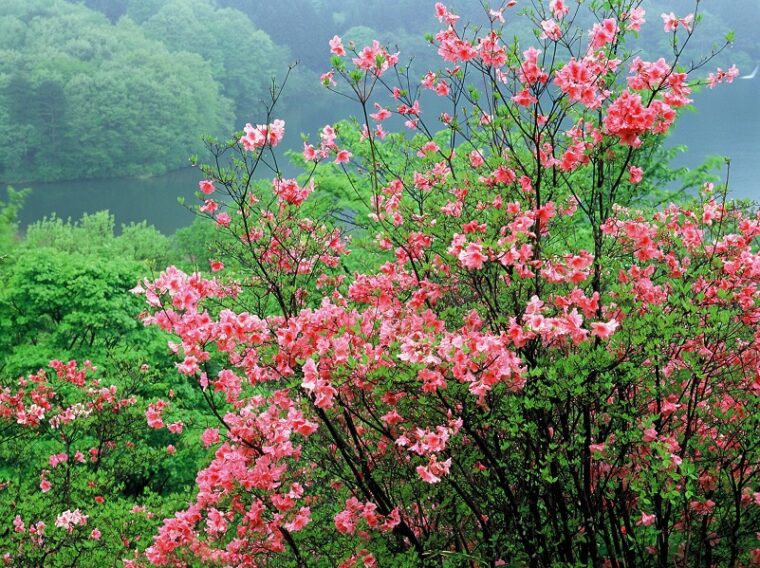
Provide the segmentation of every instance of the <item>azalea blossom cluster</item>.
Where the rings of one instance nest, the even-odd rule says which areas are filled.
[[[57,517],[55,525],[57,527],[65,529],[69,533],[73,532],[76,527],[86,525],[88,517],[82,513],[78,508],[74,510],[66,510]]]
[[[272,148],[277,146],[281,141],[284,136],[285,130],[285,121],[278,119],[270,124],[253,126],[249,123],[244,126],[244,135],[240,138],[240,142],[246,150],[253,151],[267,146]]]
[[[725,82],[726,83],[732,83],[735,78],[739,75],[739,70],[734,64],[730,68],[725,71],[719,67],[716,72],[708,74],[707,80],[709,88],[714,88],[717,84]]]
[[[352,58],[352,62],[357,68],[370,73],[375,77],[379,77],[398,63],[399,57],[399,53],[391,53],[384,48],[378,41],[374,40],[371,44],[355,52],[355,57]],[[341,57],[347,56],[347,52],[339,36],[334,36],[330,41],[330,52],[336,56]]]
[[[334,128],[330,125],[325,125],[320,133],[320,145],[316,148],[312,145],[305,142],[303,152],[304,160],[308,162],[318,162],[327,158],[333,153],[335,156],[334,160],[336,164],[343,164],[348,163],[352,155],[347,149],[339,149],[336,143],[337,134]]]
[[[616,14],[599,13],[581,49],[559,56],[566,33],[574,33],[573,2],[554,0],[537,21],[542,47],[506,43],[494,28],[472,38],[448,6],[436,4],[436,15],[444,27],[433,38],[446,69],[423,74],[419,86],[454,106],[440,115],[441,133],[426,122],[420,95],[379,80],[399,60],[376,42],[355,53],[351,72],[341,37],[329,41],[333,67],[322,79],[332,89],[340,75],[366,117],[353,144],[339,151],[339,129],[324,127],[319,147],[304,144],[304,159],[314,167],[306,183],[277,177],[272,186],[278,209],[261,208],[255,195],[237,203],[236,223],[223,223],[239,239],[247,288],[172,268],[135,288],[153,308],[143,320],[172,334],[178,369],[202,391],[217,420],[200,438],[215,456],[198,475],[196,499],[164,523],[145,557],[154,565],[173,565],[187,557],[227,565],[328,561],[341,566],[376,566],[405,554],[418,559],[440,552],[490,565],[641,565],[654,559],[684,565],[705,554],[750,564],[760,560],[760,550],[750,542],[758,517],[758,460],[752,440],[760,378],[758,212],[718,202],[706,189],[692,206],[671,205],[646,214],[630,206],[649,181],[645,147],[670,129],[692,91],[687,74],[677,71],[678,60],[618,59],[626,34],[641,29],[646,15],[637,2],[626,2]],[[375,267],[346,274],[352,254],[340,229],[319,228],[308,216],[309,201],[319,190],[319,171],[329,156],[367,196],[366,231],[374,242]],[[388,138],[383,123],[395,113],[405,121],[407,136]],[[665,30],[693,32],[695,19],[667,17]],[[488,12],[490,24],[504,23],[515,1]],[[467,87],[464,68],[478,71],[482,96]],[[155,402],[147,418],[160,427],[160,401]],[[387,88],[388,101],[369,99],[377,86]]]
[[[22,427],[32,429],[41,428],[45,423],[55,430],[59,430],[77,420],[107,410],[117,412],[134,404],[135,398],[119,398],[116,386],[102,387],[97,380],[87,381],[87,373],[96,370],[88,360],[80,368],[75,360],[64,363],[54,359],[49,365],[53,372],[53,378],[44,369],[32,375],[18,379],[16,391],[6,386],[0,393],[0,419],[13,422]],[[59,395],[55,387],[56,382],[69,383],[79,390],[86,401],[60,406]],[[65,461],[64,457],[56,461]]]

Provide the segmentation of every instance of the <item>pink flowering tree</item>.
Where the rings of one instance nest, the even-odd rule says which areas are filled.
[[[140,561],[160,566],[595,566],[747,566],[760,564],[757,406],[760,393],[760,259],[756,252],[760,221],[756,210],[726,200],[726,187],[707,185],[686,203],[647,208],[646,196],[656,182],[656,151],[697,83],[731,81],[737,70],[715,71],[705,80],[689,76],[716,53],[685,66],[683,53],[699,22],[699,0],[692,14],[662,16],[673,50],[652,61],[636,56],[624,43],[648,18],[638,0],[593,2],[590,11],[573,0],[553,0],[524,9],[515,0],[487,11],[484,25],[467,27],[441,3],[435,9],[443,27],[432,39],[444,67],[418,77],[400,64],[399,54],[380,45],[344,46],[339,36],[330,41],[333,68],[322,77],[325,86],[357,101],[359,125],[326,126],[303,150],[307,173],[291,180],[278,173],[276,149],[286,125],[271,114],[229,144],[210,144],[214,164],[204,167],[201,214],[215,219],[220,236],[211,276],[170,269],[134,288],[150,305],[143,320],[172,334],[178,369],[200,391],[213,422],[199,442],[215,453],[198,473],[196,497],[163,525]],[[323,213],[330,198],[319,186],[340,171],[359,205],[339,224]],[[533,42],[506,40],[512,20],[526,17],[535,31]],[[157,402],[146,417],[153,428],[171,428]],[[269,168],[271,183],[255,181]]]

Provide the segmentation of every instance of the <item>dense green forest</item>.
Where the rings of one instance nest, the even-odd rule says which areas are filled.
[[[159,349],[135,318],[140,310],[140,304],[127,293],[139,278],[159,266],[194,257],[181,254],[183,231],[171,240],[143,223],[124,226],[116,237],[113,217],[104,211],[72,222],[55,218],[43,220],[28,227],[26,237],[19,242],[5,238],[0,253],[3,259],[0,271],[5,285],[0,295],[0,304],[3,360],[0,364],[0,376],[19,376],[46,365],[51,358],[89,358],[101,364],[114,357],[143,362],[155,359]],[[3,229],[7,233],[13,229],[12,217],[7,214]]]
[[[6,0],[0,4],[0,180],[7,182],[43,181],[157,174],[188,165],[188,157],[200,150],[202,135],[225,135],[258,118],[273,81],[281,81],[290,63],[298,61],[278,110],[284,115],[305,117],[318,114],[333,103],[319,87],[318,76],[327,68],[327,40],[335,34],[361,44],[374,37],[389,45],[404,45],[404,56],[412,56],[420,75],[434,64],[435,51],[425,41],[424,32],[434,28],[432,3],[409,0],[376,1],[342,0],[290,0],[274,2],[252,2],[245,0]],[[735,48],[717,59],[716,64],[734,61],[749,72],[760,55],[751,22],[760,19],[760,6],[752,0],[736,0],[722,18],[710,13],[708,4],[698,52],[706,52],[731,29],[736,31]],[[643,47],[667,48],[667,38],[651,25],[640,39]],[[477,3],[458,2],[464,17],[480,24],[484,14]],[[650,0],[647,17],[655,19],[666,8],[662,0]]]

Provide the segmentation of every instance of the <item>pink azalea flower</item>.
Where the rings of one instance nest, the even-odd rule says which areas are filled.
[[[231,218],[229,214],[225,212],[223,212],[218,215],[216,219],[217,224],[224,227],[229,227],[229,226],[231,222]]]
[[[657,430],[652,427],[645,429],[641,440],[647,443],[657,440],[658,434]]]
[[[627,22],[626,27],[629,31],[640,31],[641,27],[646,21],[644,17],[645,15],[645,9],[641,7],[637,7],[632,9],[630,13],[626,15],[625,20]]]
[[[272,183],[274,194],[283,202],[298,206],[302,204],[314,190],[314,179],[312,178],[307,186],[300,186],[295,178],[281,179],[275,178]]]
[[[459,18],[459,16],[452,13],[448,11],[447,7],[443,4],[439,2],[435,4],[436,15],[441,22],[445,21],[448,25],[453,26],[455,25]]]
[[[458,258],[464,267],[473,270],[482,268],[485,261],[489,258],[482,252],[483,248],[479,242],[471,242],[459,253]]]
[[[377,112],[369,114],[373,120],[380,122],[385,120],[391,116],[391,111],[383,107],[377,103],[375,103],[375,107]]]
[[[489,19],[493,22],[498,21],[502,23],[506,23],[503,14],[503,10],[499,10],[489,9],[488,16],[489,14]]]
[[[591,325],[592,328],[591,335],[595,336],[603,340],[607,340],[615,331],[619,326],[618,322],[614,319],[609,320],[611,321],[605,322],[592,322]]]
[[[432,473],[428,467],[421,466],[417,466],[416,471],[422,480],[430,484],[434,484],[440,482],[441,478]]]
[[[552,19],[547,20],[543,20],[541,23],[541,27],[543,31],[541,35],[541,39],[550,39],[556,41],[560,39],[562,35],[561,30],[557,22]]]
[[[215,190],[214,181],[212,180],[201,180],[199,184],[200,191],[206,195],[211,194]]]
[[[63,512],[56,518],[55,527],[63,528],[69,533],[73,532],[76,527],[86,525],[88,516],[81,513],[79,509],[72,510],[74,511],[68,510]]]
[[[331,54],[332,53],[339,56],[345,56],[346,52],[341,39],[339,36],[335,35],[329,42]]]
[[[529,106],[539,101],[535,96],[532,95],[528,88],[523,89],[515,95],[511,97],[512,101],[521,106]]]
[[[643,178],[643,169],[639,167],[635,166],[629,166],[629,180],[631,184],[637,184],[641,182]]]
[[[668,13],[664,13],[660,15],[664,24],[664,31],[667,32],[673,31],[677,29],[679,23],[678,19],[673,12]]]
[[[215,201],[211,199],[207,199],[204,203],[199,209],[200,211],[208,214],[212,214],[218,209],[218,205]]]
[[[549,6],[555,18],[559,20],[569,13],[570,8],[565,4],[564,0],[551,0]]]
[[[305,142],[304,145],[303,156],[305,161],[312,161],[317,160],[316,150],[312,145]]]
[[[164,423],[162,417],[162,413],[167,405],[163,400],[159,400],[149,405],[145,413],[148,426],[154,429],[159,429],[164,427]]]
[[[306,527],[310,522],[310,511],[309,507],[302,507],[295,516],[292,520],[286,523],[285,527],[287,530],[292,532],[299,531]]]
[[[349,162],[351,157],[352,157],[352,153],[345,149],[338,152],[334,161],[338,164],[344,164]]]
[[[320,75],[320,82],[323,86],[328,87],[338,85],[334,79],[334,71],[329,71]]]
[[[209,428],[203,431],[201,436],[201,440],[206,448],[219,442],[220,440],[219,429],[215,428]]]
[[[470,151],[469,157],[470,165],[474,168],[478,168],[482,166],[485,162],[481,152],[477,150]]]
[[[683,26],[687,31],[691,31],[691,26],[693,22],[694,16],[693,14],[689,14],[683,18],[677,18],[673,12],[660,14],[664,25],[664,31],[667,32],[676,31],[679,26]]]
[[[594,24],[590,33],[590,47],[596,49],[603,48],[605,45],[614,43],[618,31],[617,20],[610,18],[608,18],[599,23]]]
[[[244,134],[239,141],[243,146],[246,151],[253,151],[268,145],[275,148],[284,137],[285,129],[285,121],[278,119],[269,124],[253,126],[249,123],[244,126]]]
[[[68,455],[65,453],[60,453],[58,454],[54,454],[49,457],[49,465],[54,468],[60,464],[68,461]]]
[[[738,76],[739,71],[735,64],[732,67],[725,71],[719,67],[715,73],[709,73],[707,79],[709,88],[714,88],[718,84],[723,82],[732,83],[734,78]]]

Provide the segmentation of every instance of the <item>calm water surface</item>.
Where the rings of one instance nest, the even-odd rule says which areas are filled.
[[[185,197],[187,204],[195,204],[194,192],[201,177],[197,169],[187,168],[164,175],[145,179],[130,178],[31,184],[33,192],[19,218],[23,226],[54,213],[63,218],[78,219],[83,214],[107,209],[115,215],[117,225],[145,220],[167,234],[191,222],[194,216],[188,209],[178,204],[178,197]],[[682,116],[667,144],[686,144],[690,151],[674,160],[674,165],[694,167],[709,155],[725,155],[731,158],[731,190],[734,195],[760,200],[760,185],[757,180],[760,169],[760,77],[753,80],[738,80],[732,85],[722,85],[713,90],[706,89],[694,96],[696,111],[687,113]],[[345,114],[334,109],[334,116],[322,116],[320,120],[305,117],[309,109],[303,108],[303,116],[289,123],[287,147],[300,148],[298,133],[302,131],[316,132],[320,126]]]
[[[760,201],[760,184],[758,180],[760,173],[760,75],[752,80],[736,80],[732,85],[720,85],[712,90],[706,89],[693,96],[696,112],[683,113],[668,144],[685,144],[689,149],[688,153],[678,157],[672,164],[693,167],[701,163],[704,158],[711,155],[727,156],[731,159],[730,190],[734,196]]]
[[[79,219],[83,214],[106,210],[114,214],[117,226],[146,220],[167,235],[192,222],[193,213],[178,203],[178,197],[184,197],[188,205],[195,203],[194,193],[197,189],[201,174],[197,169],[187,168],[163,175],[144,179],[126,178],[24,184],[17,187],[30,187],[32,192],[19,216],[22,227],[54,213],[61,218]]]

